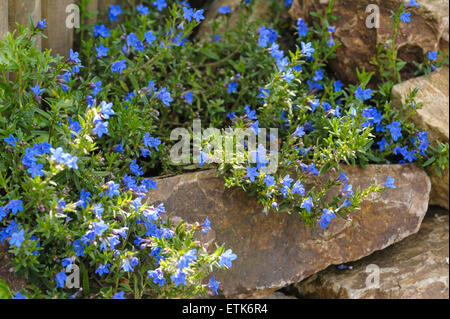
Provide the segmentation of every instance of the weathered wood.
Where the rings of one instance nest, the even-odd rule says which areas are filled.
[[[47,48],[52,49],[53,55],[60,54],[58,55],[68,56],[73,43],[73,35],[74,31],[73,27],[70,23],[72,22],[66,9],[70,5],[75,3],[75,0],[43,0],[42,5],[42,15],[47,21],[47,29],[45,32],[48,38],[42,40],[43,48]],[[65,21],[69,19],[69,21]]]
[[[0,0],[0,40],[8,31],[8,0]]]
[[[30,14],[35,26],[41,19],[41,0],[17,0],[11,1],[8,1],[8,19],[9,31],[12,32],[16,29],[16,23],[23,25],[29,25],[29,16]],[[41,46],[41,39],[37,39],[36,45]]]
[[[87,8],[88,11],[90,12],[94,12],[99,11],[99,0],[91,0],[88,5]],[[91,18],[84,22],[87,24],[95,24],[97,21],[97,14]]]

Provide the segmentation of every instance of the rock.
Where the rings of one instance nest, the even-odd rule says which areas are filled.
[[[0,279],[4,280],[8,285],[11,292],[14,295],[21,289],[26,287],[27,283],[24,277],[16,275],[12,270],[12,266],[10,263],[10,257],[8,254],[8,247],[6,243],[3,245],[0,244]]]
[[[370,185],[372,181],[383,184],[388,176],[394,177],[397,188],[381,194],[373,194],[363,203],[360,211],[354,212],[351,216],[353,220],[335,219],[326,231],[317,224],[314,228],[305,226],[299,216],[284,213],[264,215],[255,198],[244,192],[226,189],[222,178],[215,177],[216,170],[201,171],[157,180],[158,188],[149,194],[148,201],[155,204],[163,201],[169,214],[181,217],[190,223],[201,222],[208,216],[215,234],[216,242],[232,249],[238,256],[230,270],[216,272],[216,279],[222,283],[219,292],[221,297],[234,298],[261,297],[301,280],[331,265],[357,260],[394,243],[418,231],[428,206],[428,199],[430,188],[430,181],[423,169],[410,165],[369,165],[366,170],[355,167],[345,167],[346,173],[355,188],[359,186],[364,188]]]
[[[355,69],[364,67],[368,72],[376,71],[376,67],[370,64],[370,60],[375,55],[377,42],[382,44],[392,37],[391,17],[391,11],[397,11],[402,0],[336,0],[334,6],[335,10],[334,15],[341,17],[331,24],[337,28],[334,37],[342,44],[337,50],[337,58],[330,61],[330,66],[343,82],[356,84],[358,81]],[[448,51],[449,35],[448,17],[449,3],[445,0],[422,0],[419,7],[412,7],[411,22],[406,24],[400,23],[399,34],[396,44],[399,49],[399,57],[408,62],[403,70],[402,74],[405,79],[412,77],[412,72],[415,68],[411,61],[422,62],[429,51],[440,50]],[[310,12],[316,12],[323,13],[328,5],[328,0],[294,0],[289,13],[293,19],[304,18],[311,24]],[[366,14],[366,9],[369,4],[376,4],[379,9],[379,28],[367,28],[366,20],[373,11],[369,10]]]
[[[418,233],[382,251],[377,252],[353,264],[351,269],[340,270],[333,266],[293,286],[299,296],[305,298],[340,298],[363,299],[374,298],[379,299],[383,298],[394,299],[426,299],[449,298],[449,267],[448,263],[449,249],[449,220],[448,211],[440,210],[430,210],[424,220]],[[380,275],[376,280],[376,271]]]
[[[294,296],[290,295],[287,295],[281,292],[278,291],[266,296],[261,299],[299,299]]]
[[[396,85],[392,88],[393,105],[399,106],[414,88],[418,88],[419,90],[416,96],[416,101],[424,104],[411,119],[417,127],[429,131],[430,144],[434,145],[436,141],[449,143],[449,68],[444,66],[428,75],[414,78]],[[429,171],[432,184],[432,189],[430,197],[430,205],[438,205],[449,209],[449,170],[447,169],[441,178],[432,170]]]

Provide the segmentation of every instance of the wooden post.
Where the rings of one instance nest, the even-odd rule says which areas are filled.
[[[91,0],[87,7],[87,10],[90,12],[99,11],[99,5],[98,0]],[[95,15],[90,19],[84,22],[91,25],[96,23],[97,19],[97,15]]]
[[[8,31],[8,0],[0,0],[0,40]]]
[[[70,5],[76,2],[73,0],[43,0],[42,7],[42,15],[47,21],[47,26],[46,34],[48,38],[43,40],[43,47],[46,48],[52,49],[52,54],[57,55],[68,56],[73,43],[74,26],[70,24],[73,22],[68,15],[72,12],[66,12],[66,8]]]
[[[8,19],[9,31],[11,32],[16,29],[16,23],[23,25],[29,25],[29,19],[28,15],[30,14],[33,20],[35,26],[41,19],[41,0],[9,0],[8,3]],[[41,39],[38,38],[36,43],[40,48],[41,44]]]

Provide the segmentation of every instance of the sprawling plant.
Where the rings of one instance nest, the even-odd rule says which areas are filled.
[[[241,187],[257,197],[265,212],[274,211],[297,212],[307,225],[318,223],[325,229],[335,217],[345,217],[357,208],[368,194],[395,187],[395,181],[389,176],[384,185],[372,185],[366,189],[354,189],[342,168],[342,164],[395,163],[415,162],[424,166],[435,164],[438,170],[448,166],[448,145],[438,144],[430,147],[426,132],[419,131],[407,120],[420,105],[416,105],[413,91],[405,104],[397,108],[391,106],[390,91],[401,66],[394,53],[379,50],[376,62],[386,77],[377,89],[368,86],[373,74],[358,70],[360,84],[346,87],[326,72],[327,60],[333,57],[339,44],[333,40],[333,0],[324,15],[315,14],[312,28],[303,18],[297,21],[298,40],[293,51],[287,54],[280,48],[286,46],[274,28],[249,19],[253,9],[252,1],[244,1],[233,14],[228,6],[221,7],[210,24],[210,33],[198,39],[197,28],[204,19],[204,11],[193,8],[186,2],[159,0],[141,2],[138,6],[112,5],[105,20],[81,28],[79,53],[71,50],[69,58],[53,57],[49,51],[42,52],[33,45],[45,27],[45,20],[28,28],[19,26],[17,33],[0,41],[0,134],[3,138],[0,149],[0,241],[9,243],[16,271],[25,275],[32,285],[22,292],[26,296],[85,297],[187,297],[208,292],[217,293],[218,283],[213,276],[207,284],[202,281],[215,267],[228,268],[236,257],[230,249],[205,247],[194,233],[207,233],[210,228],[209,220],[192,225],[182,222],[174,226],[162,206],[147,205],[146,194],[157,185],[152,176],[214,166],[229,187]],[[178,141],[172,139],[173,129],[185,128],[189,138],[195,139],[193,120],[201,120],[201,128],[219,128],[219,134],[205,135],[198,141],[199,149],[189,147],[188,163],[174,161],[170,151]],[[266,148],[265,137],[255,144],[249,138],[232,143],[233,156],[227,161],[223,143],[230,128],[259,134],[266,129],[276,129],[276,135],[267,134],[268,142],[276,147]],[[82,290],[64,289],[71,280],[70,269],[79,269]],[[80,7],[86,8],[89,1],[83,0]]]

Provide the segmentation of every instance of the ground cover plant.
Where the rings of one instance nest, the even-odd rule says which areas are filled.
[[[358,69],[360,84],[345,86],[327,71],[327,61],[333,58],[338,44],[333,38],[333,0],[324,15],[316,14],[313,26],[302,19],[295,22],[297,41],[292,52],[280,50],[282,39],[273,27],[248,19],[253,9],[253,1],[243,1],[236,14],[227,5],[219,8],[217,18],[211,21],[212,31],[204,40],[196,37],[197,28],[204,20],[204,10],[193,8],[185,1],[143,1],[137,6],[113,5],[95,25],[81,28],[79,49],[71,51],[69,57],[53,57],[50,51],[42,52],[32,44],[46,27],[45,21],[18,27],[17,32],[0,40],[0,137],[0,242],[8,244],[15,270],[31,283],[21,292],[4,291],[17,297],[149,298],[182,298],[218,292],[219,283],[209,275],[214,268],[228,269],[237,257],[227,246],[203,247],[200,238],[212,228],[208,219],[192,225],[182,222],[174,226],[162,205],[150,207],[145,200],[147,192],[159,186],[153,177],[212,167],[216,168],[228,187],[245,189],[262,204],[264,213],[284,212],[295,213],[308,225],[325,229],[333,220],[351,214],[368,194],[395,188],[395,181],[390,176],[383,185],[372,185],[367,189],[354,189],[342,169],[342,164],[365,166],[370,163],[415,163],[421,166],[433,165],[437,173],[448,166],[448,144],[430,145],[427,134],[407,120],[420,106],[414,100],[415,90],[399,109],[391,105],[391,87],[401,80],[400,71],[405,64],[396,55],[396,46],[380,47],[373,61],[379,67],[382,80],[375,89],[368,86],[373,75]],[[226,128],[249,129],[257,135],[265,128],[275,128],[276,135],[266,135],[271,148],[245,140],[241,146],[247,151],[227,162],[219,161],[226,156],[223,147],[209,148],[210,143],[220,144]],[[174,129],[184,128],[193,140],[193,120],[201,120],[201,127],[222,129],[219,133],[200,139],[200,149],[189,151],[188,164],[174,161],[170,151],[178,141],[170,138]],[[443,53],[430,52],[426,61],[417,67],[419,75],[449,62]],[[409,8],[419,4],[410,0],[392,15],[394,30],[402,23],[408,23]],[[81,289],[70,289],[67,267],[80,273]],[[231,13],[240,16],[235,26],[229,27]],[[326,184],[317,183],[319,177],[332,172]],[[89,1],[83,0],[81,6],[84,16],[90,15],[85,10]],[[278,163],[275,170],[269,170],[271,161]]]

